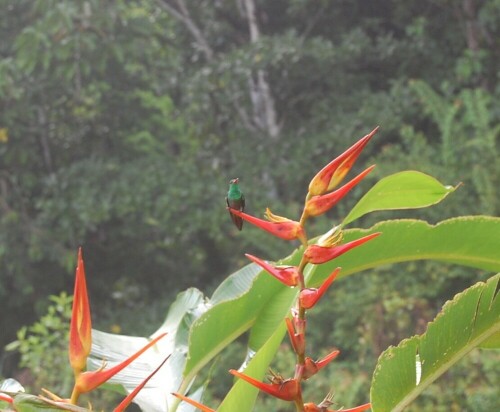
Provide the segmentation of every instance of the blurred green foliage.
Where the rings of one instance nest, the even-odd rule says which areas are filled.
[[[55,393],[69,393],[73,386],[73,373],[68,361],[69,326],[71,315],[71,307],[73,298],[62,291],[61,295],[49,297],[50,304],[46,312],[40,319],[30,326],[23,326],[17,333],[17,339],[6,346],[6,351],[17,351],[20,355],[19,366],[28,370],[32,380],[26,390],[34,392],[39,391],[41,387],[46,387]]]
[[[84,248],[92,308],[98,326],[121,324],[123,330],[144,334],[153,332],[176,291],[194,285],[208,292],[229,273],[246,263],[243,251],[275,260],[291,252],[286,246],[247,226],[243,237],[233,228],[223,204],[229,178],[239,177],[247,200],[247,211],[259,215],[266,205],[280,215],[297,216],[305,188],[314,171],[379,123],[382,130],[358,163],[361,170],[371,160],[378,165],[372,176],[332,213],[313,222],[318,233],[343,217],[369,184],[390,173],[411,168],[426,172],[448,184],[465,183],[439,206],[417,212],[377,213],[359,221],[365,227],[390,216],[417,216],[433,222],[461,214],[499,214],[500,163],[498,153],[499,119],[500,1],[386,0],[340,2],[295,0],[255,1],[258,34],[250,37],[250,20],[242,2],[218,1],[185,2],[187,14],[170,0],[0,0],[0,296],[2,306],[0,346],[15,339],[16,330],[45,314],[47,296],[71,289],[78,245]],[[339,282],[331,304],[317,315],[321,328],[310,328],[318,345],[326,341],[343,349],[347,368],[365,361],[367,374],[384,347],[420,330],[448,298],[477,280],[468,271],[424,262],[401,266]],[[481,392],[472,397],[489,406],[489,394]],[[353,388],[368,379],[353,376]],[[429,405],[440,394],[430,395]]]

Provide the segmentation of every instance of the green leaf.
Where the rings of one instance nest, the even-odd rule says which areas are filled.
[[[55,402],[49,399],[45,399],[34,395],[23,393],[19,393],[14,396],[13,404],[17,412],[36,412],[40,411],[45,412],[58,412],[62,411],[79,412],[90,412],[89,409],[82,408],[78,406],[62,402]]]
[[[427,330],[423,335],[404,340],[396,348],[392,347],[382,353],[378,361],[373,377],[371,391],[372,412],[383,411],[400,412],[407,406],[427,387],[474,348],[478,347],[500,332],[500,298],[498,293],[500,273],[485,282],[480,282],[457,295],[453,300],[446,303],[441,312],[429,325]]]
[[[262,380],[272,360],[282,341],[285,330],[284,321],[262,346],[259,351],[250,358],[248,363],[245,363],[245,373],[257,379]],[[258,389],[239,378],[228,393],[223,401],[217,409],[220,412],[231,412],[235,411],[242,412],[251,412],[256,399],[259,392]],[[250,351],[251,355],[254,352]]]
[[[381,222],[369,229],[357,229],[345,230],[344,240],[347,242],[374,232],[383,232],[380,236],[330,262],[314,267],[311,282],[312,286],[317,286],[337,267],[341,267],[340,277],[371,268],[394,263],[418,260],[431,260],[463,265],[495,272],[500,271],[500,235],[500,218],[485,216],[467,216],[445,220],[435,225],[431,225],[425,221],[408,219],[400,220],[392,220]]]
[[[404,171],[385,177],[375,184],[358,202],[342,222],[344,226],[364,215],[371,212],[383,210],[406,209],[423,208],[437,203],[444,199],[448,194],[454,191],[456,187],[443,185],[433,177],[417,171]]]

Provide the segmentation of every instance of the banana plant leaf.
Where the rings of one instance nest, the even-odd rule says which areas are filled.
[[[379,357],[372,381],[371,392],[372,412],[390,411],[395,412],[404,410],[421,392],[474,348],[483,346],[500,348],[500,295],[499,291],[500,273],[486,281],[478,283],[455,296],[453,300],[447,302],[440,313],[429,325],[425,333],[402,341],[398,346],[389,348]]]

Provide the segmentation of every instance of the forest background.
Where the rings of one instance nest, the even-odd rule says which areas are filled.
[[[269,205],[281,215],[296,215],[303,202],[302,193],[315,171],[377,125],[382,129],[358,162],[358,170],[374,162],[378,166],[352,196],[327,215],[314,221],[315,232],[326,231],[345,214],[364,191],[385,175],[410,168],[431,174],[446,184],[464,184],[438,206],[418,212],[380,213],[362,218],[360,226],[368,227],[385,217],[419,217],[432,223],[458,215],[499,214],[500,163],[498,145],[500,130],[500,0],[270,0],[134,0],[0,0],[0,336],[0,348],[16,339],[16,331],[47,313],[48,296],[71,291],[78,246],[83,246],[95,325],[98,329],[145,336],[158,328],[177,292],[194,285],[208,294],[228,275],[247,263],[243,252],[278,259],[292,252],[287,246],[247,226],[241,234],[231,224],[224,201],[229,179],[239,176],[250,213],[258,215]],[[447,299],[488,274],[427,261],[387,267],[341,280],[332,293],[337,304],[325,305],[314,316],[323,327],[311,330],[313,346],[326,340],[343,349],[337,374],[354,399],[365,400],[376,357],[389,345],[422,331]],[[499,356],[480,357],[475,351],[462,366],[458,366],[421,397],[421,405],[463,406],[472,411],[494,410],[498,402],[492,389],[500,385],[498,374],[492,372]],[[19,355],[1,350],[0,377],[19,373]],[[222,397],[230,376],[211,389],[213,398]]]

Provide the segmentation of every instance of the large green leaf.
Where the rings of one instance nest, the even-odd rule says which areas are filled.
[[[410,209],[426,207],[437,203],[457,188],[450,186],[445,186],[433,177],[417,171],[403,171],[386,177],[377,182],[359,201],[345,218],[342,225],[346,225],[351,222],[368,213],[379,210]]]
[[[487,216],[467,216],[449,219],[433,225],[421,220],[406,219],[402,220],[392,220],[381,222],[367,230],[361,229],[345,230],[345,241],[349,241],[374,232],[382,232],[380,236],[330,262],[314,267],[310,284],[317,285],[323,281],[335,267],[342,267],[340,277],[378,266],[408,261],[421,260],[431,260],[457,264],[487,270],[493,272],[500,271],[500,218]]]
[[[401,411],[427,387],[441,375],[473,349],[481,345],[500,332],[500,299],[499,288],[500,274],[489,279],[487,283],[480,282],[457,295],[453,300],[446,303],[441,312],[429,326],[423,335],[404,340],[396,347],[392,347],[382,353],[378,361],[373,377],[371,391],[372,412]]]

